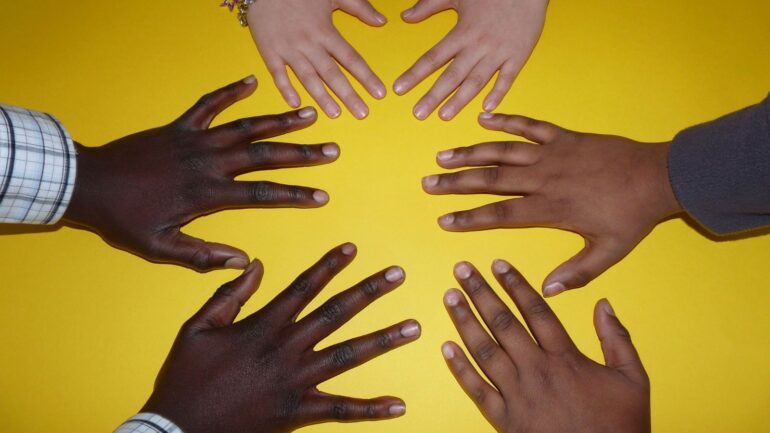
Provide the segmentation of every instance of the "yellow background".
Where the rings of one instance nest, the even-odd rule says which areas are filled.
[[[489,276],[489,265],[496,256],[512,260],[538,287],[546,274],[583,245],[578,235],[541,229],[458,234],[442,232],[434,221],[439,214],[491,201],[488,197],[428,196],[420,190],[420,177],[438,171],[433,159],[437,150],[505,137],[482,129],[476,123],[481,97],[450,124],[433,117],[423,123],[412,118],[411,107],[430,85],[426,82],[411,93],[370,102],[371,115],[363,122],[346,113],[338,120],[321,119],[314,127],[285,137],[293,142],[339,141],[343,154],[335,165],[249,176],[327,188],[333,199],[319,210],[248,210],[225,212],[196,221],[186,229],[189,233],[242,247],[267,265],[263,286],[244,312],[255,311],[330,247],[349,240],[359,245],[359,258],[319,298],[323,299],[389,264],[400,264],[408,271],[405,285],[371,307],[332,337],[334,341],[377,329],[411,316],[422,321],[423,339],[323,385],[322,389],[358,396],[399,395],[408,403],[405,418],[375,423],[313,426],[307,432],[477,432],[492,431],[448,373],[439,351],[440,343],[456,336],[440,300],[445,289],[454,285],[450,267],[462,258],[473,261]],[[16,234],[16,228],[2,228],[0,239],[0,413],[3,432],[109,431],[141,407],[180,324],[222,283],[237,275],[233,270],[202,275],[174,266],[154,265],[110,247],[90,233],[63,228],[54,232]],[[540,45],[499,110],[543,118],[579,130],[612,133],[649,141],[667,140],[682,128],[760,101],[770,88],[770,3],[764,0],[704,1],[587,1],[553,1]],[[0,7],[0,101],[55,113],[78,141],[92,146],[172,120],[203,93],[254,72],[262,84],[254,96],[226,112],[218,121],[286,110],[247,33],[216,1],[72,2],[43,0],[35,2],[3,1]],[[723,242],[708,240],[679,219],[659,226],[631,255],[585,289],[571,292],[550,301],[577,343],[591,358],[602,359],[591,321],[593,302],[606,295],[631,331],[652,379],[653,426],[656,432],[767,432],[770,403],[770,295],[769,236]],[[452,26],[456,15],[447,12],[420,25],[404,25],[397,13],[411,5],[406,0],[373,1],[391,21],[384,29],[370,28],[340,13],[334,22],[388,85]]]

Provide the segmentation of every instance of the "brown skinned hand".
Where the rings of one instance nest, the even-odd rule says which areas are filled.
[[[242,276],[218,289],[214,295],[182,328],[156,381],[155,389],[142,411],[159,414],[174,422],[187,433],[219,432],[238,433],[266,433],[289,432],[306,425],[330,421],[355,421],[389,419],[405,414],[405,403],[396,397],[382,397],[364,400],[328,394],[318,389],[319,384],[400,346],[416,340],[420,334],[420,326],[415,320],[408,320],[373,333],[316,351],[315,346],[377,299],[393,290],[403,282],[405,275],[400,267],[390,267],[365,279],[353,287],[330,298],[320,307],[297,321],[298,315],[338,273],[355,259],[356,247],[349,242],[330,251],[262,309],[233,324],[242,306],[255,292],[263,274],[262,264],[254,261]]]
[[[100,147],[91,148],[78,145],[78,172],[72,199],[63,219],[64,224],[93,231],[111,245],[154,262],[178,264],[203,272],[219,268],[245,268],[249,262],[247,254],[236,248],[191,237],[181,232],[180,228],[197,217],[226,209],[273,207],[291,207],[308,208],[322,206],[329,198],[326,192],[311,188],[284,185],[261,181],[234,181],[235,176],[252,171],[325,164],[338,159],[339,147],[333,143],[309,146],[260,141],[310,126],[317,118],[315,110],[310,108],[284,114],[245,118],[210,129],[211,121],[229,106],[253,93],[256,88],[256,80],[252,76],[206,95],[178,119],[168,125],[131,135]]]
[[[444,168],[478,167],[457,172],[425,177],[422,182],[424,190],[431,194],[476,194],[481,193],[522,197],[508,199],[470,210],[450,213],[439,218],[440,227],[450,231],[469,231],[499,228],[548,227],[566,230],[580,234],[585,239],[585,247],[576,255],[549,274],[543,284],[543,293],[548,296],[584,286],[623,258],[661,221],[681,211],[670,184],[667,168],[668,143],[650,144],[615,136],[581,133],[567,130],[549,123],[520,116],[481,114],[479,121],[486,128],[521,136],[537,144],[513,141],[492,142],[440,152],[437,156],[437,163]]]
[[[492,266],[493,274],[507,294],[511,297],[526,323],[527,328],[519,321],[472,265],[463,261],[455,266],[455,277],[470,298],[492,335],[484,329],[460,291],[452,289],[445,294],[444,303],[465,345],[491,384],[481,376],[458,345],[452,342],[444,343],[442,350],[449,368],[462,388],[497,431],[504,433],[650,433],[650,402],[649,379],[627,332],[606,300],[600,300],[595,307],[594,322],[607,365],[602,365],[588,358],[579,351],[552,310],[544,300],[510,264],[497,259]]]

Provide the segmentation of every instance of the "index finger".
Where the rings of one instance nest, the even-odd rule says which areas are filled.
[[[243,79],[216,90],[203,96],[177,120],[183,123],[190,127],[202,130],[208,128],[215,117],[227,108],[236,102],[247,97],[253,93],[257,86],[256,78],[252,75]]]
[[[496,278],[513,300],[517,308],[520,312],[533,336],[544,351],[552,353],[563,353],[577,351],[576,347],[556,315],[545,301],[516,269],[507,262],[502,260],[495,260],[493,267],[493,272]]]

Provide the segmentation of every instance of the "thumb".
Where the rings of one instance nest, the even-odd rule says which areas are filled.
[[[163,232],[153,240],[147,251],[134,251],[134,253],[151,261],[162,263],[171,263],[191,268],[200,272],[207,272],[212,270],[224,268],[237,269],[244,269],[249,263],[248,257],[245,252],[230,246],[218,243],[208,242],[190,236],[180,232],[177,227]]]
[[[616,316],[614,311],[608,300],[602,299],[597,302],[594,312],[594,324],[601,346],[605,360],[607,366],[616,370],[635,382],[642,383],[648,382],[649,380],[637,351],[633,344],[629,333]]]
[[[347,13],[356,17],[364,23],[374,26],[381,26],[387,23],[387,18],[374,8],[368,0],[339,0],[339,9]]]
[[[601,241],[591,242],[586,239],[586,246],[576,255],[558,267],[547,276],[543,284],[543,296],[548,297],[554,296],[564,291],[582,287],[589,283],[629,253],[630,249],[620,249],[611,241]]]
[[[255,259],[238,278],[222,285],[191,319],[184,326],[192,332],[222,327],[232,324],[240,311],[240,309],[253,294],[260,284],[264,271],[262,263]]]
[[[417,23],[437,13],[451,8],[450,3],[444,0],[419,0],[413,7],[402,12],[401,16],[404,21],[411,23]]]

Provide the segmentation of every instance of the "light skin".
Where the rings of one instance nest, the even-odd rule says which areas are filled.
[[[329,195],[320,189],[261,181],[233,181],[237,175],[255,171],[326,164],[336,160],[340,151],[336,144],[302,145],[262,141],[312,125],[317,117],[315,110],[309,107],[282,114],[244,118],[212,128],[210,124],[216,116],[232,104],[251,95],[256,90],[256,80],[251,76],[204,96],[180,117],[168,125],[131,135],[100,147],[88,147],[77,144],[77,177],[70,204],[63,218],[64,225],[90,230],[98,234],[109,244],[154,262],[176,264],[203,272],[221,268],[245,268],[249,263],[248,254],[237,248],[192,237],[180,231],[183,226],[198,217],[226,209],[276,207],[314,208],[328,203]]]
[[[341,107],[329,93],[327,86],[356,118],[363,119],[369,114],[369,108],[341,71],[345,68],[374,98],[381,99],[387,94],[385,86],[360,55],[343,37],[333,25],[332,14],[335,10],[340,10],[356,17],[366,24],[377,27],[385,25],[387,19],[366,0],[256,0],[249,8],[247,18],[253,39],[277,87],[288,104],[296,109],[301,103],[299,95],[289,80],[287,66],[291,69],[322,110],[333,119],[341,114]]]
[[[523,137],[532,142],[514,141],[489,142],[438,152],[437,162],[442,168],[463,170],[424,177],[422,181],[423,189],[430,194],[492,194],[512,197],[473,209],[449,213],[438,219],[439,226],[448,231],[469,231],[501,228],[548,227],[572,231],[584,237],[585,246],[579,253],[553,270],[543,282],[543,295],[553,296],[568,290],[584,286],[622,259],[663,220],[683,211],[671,188],[667,167],[669,143],[641,143],[623,137],[575,132],[549,123],[521,116],[483,113],[478,120],[483,127]]]
[[[419,0],[416,5],[402,13],[402,19],[409,23],[418,23],[439,12],[452,9],[458,13],[458,23],[445,37],[421,57],[395,81],[393,88],[396,94],[404,95],[444,65],[448,65],[427,93],[418,101],[413,110],[415,117],[421,120],[425,119],[441,105],[438,116],[444,120],[451,120],[481,91],[497,72],[498,76],[492,89],[484,99],[483,106],[484,111],[492,111],[498,106],[507,93],[535,47],[543,30],[548,0]]]
[[[354,260],[356,247],[349,242],[331,250],[263,308],[239,321],[234,322],[241,308],[256,291],[263,274],[260,261],[253,261],[243,275],[221,287],[203,307],[184,324],[157,379],[153,393],[142,410],[162,415],[190,433],[224,432],[237,433],[268,433],[289,432],[306,425],[332,421],[345,422],[391,419],[403,415],[407,409],[402,399],[388,396],[369,399],[361,399],[329,394],[317,388],[320,384],[389,351],[416,340],[420,335],[420,324],[413,320],[407,320],[381,330],[321,349],[315,348],[319,343],[377,299],[401,285],[405,277],[404,270],[397,266],[386,268],[327,300],[323,305],[300,319],[299,314],[339,272]]]
[[[627,331],[619,321],[607,300],[600,300],[595,306],[594,323],[605,359],[605,366],[593,361],[579,351],[548,304],[508,262],[498,260],[493,263],[492,271],[497,281],[514,302],[526,325],[522,324],[474,267],[466,262],[459,263],[454,270],[455,277],[472,302],[491,334],[482,326],[462,292],[453,288],[444,295],[444,304],[464,343],[484,375],[479,373],[457,343],[447,342],[442,347],[442,352],[450,370],[464,391],[494,428],[500,433],[650,433],[650,389],[649,380]]]

